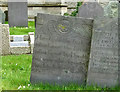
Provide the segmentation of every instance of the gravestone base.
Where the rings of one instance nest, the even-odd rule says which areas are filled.
[[[30,46],[25,46],[27,47],[10,47],[10,51],[12,55],[13,54],[17,55],[18,53],[18,55],[23,54],[30,54],[31,50],[30,51]]]

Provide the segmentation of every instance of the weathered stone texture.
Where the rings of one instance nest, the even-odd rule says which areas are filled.
[[[0,23],[4,24],[5,22],[5,15],[0,8]]]
[[[113,1],[111,1],[108,3],[109,4],[105,6],[104,9],[104,15],[110,17],[118,17],[118,4],[119,4],[117,0]]]
[[[79,6],[78,15],[79,17],[90,18],[102,17],[104,15],[104,11],[102,7],[101,5],[100,7],[100,4],[96,2],[88,2],[84,3],[80,8]]]
[[[118,50],[119,43],[118,36],[118,21],[117,17],[116,19],[105,17],[104,18],[100,18],[96,20],[95,19],[93,30],[92,43],[91,48],[89,65],[88,74],[88,78],[87,80],[88,84],[92,84],[94,85],[96,84],[100,86],[105,87],[103,86],[112,87],[118,85],[118,63],[119,59]]]
[[[9,41],[10,43],[9,36],[9,25],[5,24],[0,24],[0,35],[1,39],[0,44],[1,55],[6,55],[10,54],[10,46]]]
[[[85,82],[87,74],[87,63],[88,63],[90,47],[91,35],[93,20],[89,19],[76,18],[53,15],[43,14],[38,14],[37,19],[37,24],[36,28],[35,41],[32,66],[31,79],[31,83],[36,83],[41,82],[45,83],[47,82],[53,84],[57,83],[58,84],[64,84],[74,83],[81,84],[85,84]]]

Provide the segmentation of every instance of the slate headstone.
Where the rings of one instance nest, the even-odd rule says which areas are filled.
[[[93,33],[92,40],[91,51],[89,64],[88,75],[87,83],[90,85],[92,84],[94,85],[96,84],[103,87],[107,86],[108,87],[112,87],[118,85],[118,68],[119,68],[118,65],[119,58],[118,51],[119,42],[118,37],[118,18],[112,19],[114,18],[109,18],[105,17],[103,18],[99,18],[94,21]]]
[[[28,11],[27,4],[27,0],[19,0],[21,1],[17,0],[8,0],[8,20],[10,27],[16,26],[23,27],[27,27],[28,25]]]
[[[96,2],[85,2],[80,8],[79,6],[78,13],[78,17],[91,18],[102,17],[104,15],[104,11],[102,7],[101,5],[100,7],[100,4]]]
[[[31,83],[41,83],[39,82],[46,83],[64,85],[70,83],[85,84],[85,82],[87,74],[87,65],[89,58],[90,44],[91,40],[91,36],[93,20],[89,19],[76,18],[72,17],[68,17],[56,15],[42,14],[38,14],[37,17],[36,27],[35,40],[32,65],[31,78]]]
[[[5,22],[5,15],[1,9],[0,10],[0,23],[4,24]]]

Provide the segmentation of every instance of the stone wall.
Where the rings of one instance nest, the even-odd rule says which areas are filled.
[[[78,2],[67,2],[71,0],[28,0],[28,11],[29,19],[33,18],[31,19],[33,19],[34,16],[37,16],[37,13],[42,13],[53,14],[64,15],[64,13],[71,13],[76,9],[77,3]],[[7,0],[0,0],[0,9],[1,7],[3,11],[8,11],[7,4]],[[102,5],[103,9],[107,4],[108,6],[108,2],[113,0],[96,0]],[[85,0],[86,1],[95,1],[93,0]],[[80,0],[80,1],[84,1],[84,0]]]

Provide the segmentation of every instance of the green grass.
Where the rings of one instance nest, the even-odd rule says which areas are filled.
[[[105,88],[103,89],[99,87],[95,86],[82,86],[75,84],[71,84],[67,86],[63,86],[53,85],[45,84],[39,83],[41,84],[32,85],[30,82],[31,67],[32,61],[32,55],[11,55],[7,56],[2,56],[2,85],[1,85],[3,90],[19,90],[17,89],[22,90],[108,90],[109,88]],[[120,87],[116,87],[114,88],[110,88],[111,91],[112,90],[120,90]]]
[[[35,32],[35,22],[33,21],[29,21],[28,23],[28,27],[10,27],[9,31],[10,29],[10,35],[28,35],[28,32]],[[7,20],[5,23],[8,24]]]

